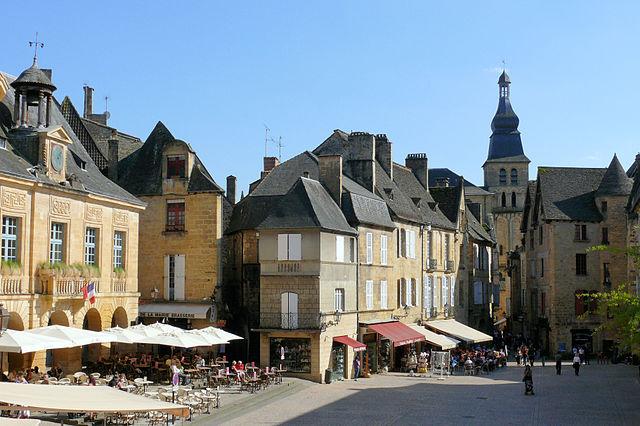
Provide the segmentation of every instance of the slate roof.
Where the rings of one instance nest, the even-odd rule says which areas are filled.
[[[388,228],[396,228],[390,216],[386,203],[378,196],[367,190],[346,176],[343,176],[343,186],[344,190],[342,202],[342,209],[347,219],[352,225],[361,224],[373,225]]]
[[[308,228],[319,228],[326,231],[338,232],[356,235],[357,231],[350,226],[338,206],[319,182],[308,178],[300,177],[287,194],[279,198],[264,220],[258,225],[256,229],[285,229]]]
[[[491,195],[491,193],[479,187],[468,181],[458,174],[447,168],[435,168],[429,169],[428,178],[430,191],[437,186],[438,180],[442,178],[448,178],[450,186],[458,186],[460,178],[464,180],[465,192],[466,195]]]
[[[484,241],[491,244],[495,244],[495,240],[486,230],[471,211],[470,209],[466,209],[467,225],[467,231],[472,239],[479,241]]]
[[[615,196],[620,195],[627,196],[631,193],[633,182],[626,174],[616,155],[614,154],[609,166],[596,192],[596,196]]]
[[[146,204],[110,180],[102,174],[80,142],[58,108],[55,102],[51,110],[51,122],[50,129],[60,126],[66,131],[72,141],[68,148],[68,155],[66,160],[67,170],[67,175],[75,175],[82,186],[65,186],[65,189],[91,193],[141,206]],[[18,138],[35,138],[35,133],[33,129],[7,132],[9,142],[7,150],[0,155],[0,172],[32,181],[37,181],[42,183],[61,187],[58,183],[54,182],[40,172],[37,177],[29,171],[34,165],[27,161],[23,154],[15,149],[12,143],[16,143]],[[13,89],[11,87],[0,104],[0,125],[9,130],[12,124],[13,103],[15,98]],[[82,170],[78,162],[85,163],[86,170]],[[5,78],[9,81],[14,77],[4,74]],[[31,117],[33,121],[37,117]]]
[[[35,62],[34,62],[32,66],[21,73],[11,84],[12,87],[17,88],[22,86],[37,85],[45,86],[52,91],[56,91],[56,87],[52,83],[49,77],[39,68]]]
[[[108,141],[112,136],[116,132],[116,138],[118,141],[118,160],[121,160],[142,146],[142,141],[138,138],[118,131],[114,128],[82,117],[77,111],[75,107],[69,98],[65,97],[60,107],[65,118],[81,142],[96,164],[101,169],[105,169],[108,165],[109,152]]]
[[[459,185],[448,187],[437,187],[431,189],[432,194],[439,207],[445,216],[453,223],[458,223],[458,219],[461,194],[461,186]]]
[[[595,193],[603,178],[607,169],[601,168],[540,167],[538,167],[538,176],[541,206],[544,213],[544,220],[586,221],[599,222],[602,218],[595,202]]]
[[[162,122],[158,122],[141,148],[119,162],[118,167],[118,183],[131,192],[137,195],[162,195],[162,166],[164,147],[174,142],[183,142],[174,137]],[[224,192],[222,188],[216,183],[196,154],[187,191],[191,193],[198,192]],[[193,151],[187,144],[189,150]]]

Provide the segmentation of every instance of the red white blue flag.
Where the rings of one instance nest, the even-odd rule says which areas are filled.
[[[82,287],[83,295],[83,299],[85,300],[89,300],[90,304],[94,304],[96,299],[95,290],[95,285],[93,282],[89,282],[88,284]]]

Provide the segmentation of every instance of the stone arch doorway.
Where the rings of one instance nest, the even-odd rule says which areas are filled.
[[[16,370],[17,371],[22,370],[26,366],[30,366],[33,358],[33,354],[31,353],[24,354],[14,353],[7,353],[6,364],[5,364],[3,359],[3,366],[7,366],[8,371]],[[21,331],[24,330],[24,326],[23,321],[21,317],[18,313],[14,312],[10,312],[10,318],[8,324],[8,329]]]
[[[98,310],[94,308],[90,308],[85,314],[83,322],[83,329],[94,331],[102,331],[102,323],[100,314]],[[101,344],[93,344],[89,345],[82,346],[82,362],[84,366],[88,362],[95,362],[100,358]]]
[[[56,366],[67,367],[71,355],[75,352],[75,348],[67,348],[63,349],[46,350],[45,367],[52,367]],[[69,326],[69,319],[64,311],[57,310],[52,312],[49,318],[48,325],[54,325]]]
[[[128,317],[126,312],[123,307],[119,307],[114,310],[112,317],[111,326],[111,327],[115,327],[117,326],[121,328],[127,328],[128,326]]]

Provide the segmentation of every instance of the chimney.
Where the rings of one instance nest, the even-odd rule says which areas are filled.
[[[388,139],[386,134],[379,134],[375,136],[375,157],[377,161],[393,180],[393,171],[392,148],[391,143]]]
[[[342,170],[342,157],[339,155],[322,155],[318,157],[319,159],[319,181],[324,187],[339,207],[341,206],[342,194],[343,173]]]
[[[405,160],[405,166],[411,170],[417,179],[422,185],[426,190],[429,190],[428,177],[428,159],[426,153],[416,153],[412,154],[408,154]]]
[[[119,142],[117,138],[117,131],[113,129],[110,138],[108,141],[108,178],[113,181],[116,182],[118,178],[118,147]]]
[[[347,160],[350,176],[359,184],[373,193],[375,186],[375,170],[376,148],[376,143],[374,135],[364,132],[352,132],[349,136],[348,144],[349,148]]]
[[[303,177],[308,179],[309,177],[309,172],[307,171],[303,171]]]
[[[93,104],[92,100],[93,94],[94,89],[88,86],[89,85],[85,85],[83,86],[84,92],[84,107],[83,118],[89,118],[93,113],[92,108]]]
[[[235,176],[231,175],[226,178],[226,196],[228,201],[233,205],[235,205],[236,201],[236,185],[237,179]]]
[[[261,179],[265,177],[268,173],[280,164],[279,159],[276,157],[263,157],[263,170],[261,173]]]

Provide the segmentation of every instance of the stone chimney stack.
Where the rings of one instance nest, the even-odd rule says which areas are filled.
[[[280,164],[279,159],[276,157],[263,157],[263,170],[261,173],[261,178],[263,178],[272,170]]]
[[[374,135],[364,132],[352,132],[349,136],[348,143],[349,147],[347,161],[351,176],[356,182],[368,190],[374,193],[375,183],[376,142]]]
[[[393,180],[393,170],[392,147],[392,143],[388,139],[386,134],[376,134],[375,137],[375,157],[377,161],[391,178]]]
[[[426,190],[429,190],[428,171],[428,159],[426,153],[416,153],[412,154],[408,154],[405,160],[405,166],[411,170],[417,179],[422,185]]]
[[[318,157],[319,159],[319,182],[322,184],[338,206],[341,206],[343,177],[342,164],[342,157],[339,155],[322,155]]]
[[[91,115],[93,115],[93,109],[92,111],[93,103],[93,91],[95,90],[87,85],[83,85],[84,95],[84,105],[83,118],[90,118]]]
[[[118,178],[118,169],[119,147],[119,142],[117,138],[117,131],[113,130],[110,137],[108,141],[108,178],[113,181],[116,182]]]
[[[233,205],[237,204],[236,203],[236,185],[237,179],[235,176],[231,175],[226,178],[226,194],[227,200]]]

